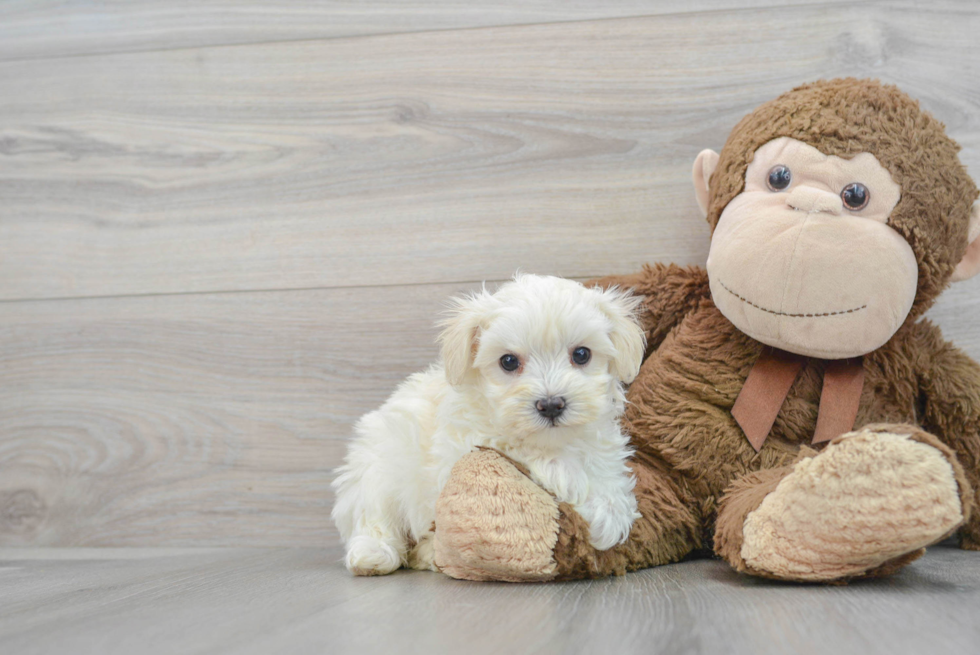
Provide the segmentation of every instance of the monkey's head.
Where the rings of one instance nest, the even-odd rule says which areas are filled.
[[[698,202],[713,231],[707,266],[713,300],[721,312],[741,331],[763,343],[799,354],[830,359],[851,357],[871,352],[887,342],[905,323],[922,315],[950,282],[971,277],[980,270],[980,205],[973,206],[979,191],[957,158],[958,145],[945,135],[943,125],[895,87],[868,80],[840,79],[804,85],[758,108],[736,126],[719,155],[707,149],[698,156],[693,173]]]

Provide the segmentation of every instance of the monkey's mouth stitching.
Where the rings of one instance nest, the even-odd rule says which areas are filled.
[[[832,312],[818,313],[801,313],[795,314],[775,311],[758,305],[733,291],[719,280],[719,284],[728,292],[740,300],[760,310],[777,316],[796,317],[824,317],[854,313],[867,308],[867,304],[851,309]]]

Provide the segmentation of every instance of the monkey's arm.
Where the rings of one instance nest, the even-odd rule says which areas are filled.
[[[954,450],[973,489],[973,506],[971,516],[960,532],[960,546],[965,549],[980,550],[980,365],[956,347],[944,340],[939,329],[928,322],[915,326],[920,329],[917,341],[919,387],[924,409],[923,427],[935,435]]]
[[[645,265],[641,271],[630,275],[608,276],[585,282],[586,286],[598,286],[604,288],[615,286],[632,290],[635,294],[644,296],[639,318],[647,339],[646,355],[655,350],[670,331],[705,298],[711,298],[706,270],[696,266],[682,267],[672,264],[657,264]]]

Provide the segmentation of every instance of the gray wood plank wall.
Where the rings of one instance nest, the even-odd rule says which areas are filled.
[[[735,121],[760,103],[804,81],[843,75],[870,76],[901,85],[945,122],[972,174],[980,176],[980,8],[966,1],[834,3],[630,2],[379,3],[194,3],[139,0],[132,2],[6,2],[0,9],[0,544],[76,546],[318,546],[336,540],[329,518],[329,470],[339,462],[352,420],[381,402],[399,380],[435,358],[433,321],[449,295],[525,270],[580,278],[635,269],[648,260],[703,264],[709,239],[690,190],[690,165],[700,148],[720,148]],[[953,287],[931,313],[951,339],[980,358],[980,280]]]

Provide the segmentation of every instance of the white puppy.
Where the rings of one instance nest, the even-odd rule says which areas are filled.
[[[640,300],[622,291],[589,289],[574,281],[520,274],[492,295],[485,290],[457,301],[441,335],[442,362],[408,378],[381,408],[364,416],[355,427],[356,436],[333,484],[337,499],[332,514],[347,547],[346,566],[357,575],[387,574],[402,566],[434,569],[432,540],[436,501],[455,462],[478,446],[496,448],[527,467],[533,480],[576,509],[590,525],[591,544],[602,551],[626,540],[638,512],[633,490],[635,481],[626,463],[631,451],[618,420],[624,408],[623,386],[637,375],[643,355],[644,336],[633,315]]]

